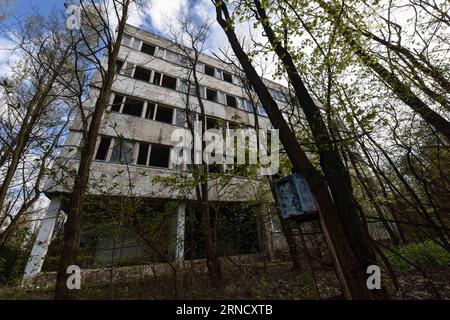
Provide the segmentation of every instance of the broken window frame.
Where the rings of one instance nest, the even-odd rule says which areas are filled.
[[[162,74],[160,85],[160,86],[168,89],[177,90],[178,78],[176,77],[170,76],[166,74]],[[167,83],[165,82],[169,77],[170,79],[169,81],[172,81],[169,83],[172,83],[174,80],[174,87],[165,85],[165,83],[167,84],[168,82]]]
[[[99,161],[105,161],[105,162],[109,161],[109,159],[111,152],[112,144],[114,140],[115,139],[109,136],[108,136],[98,135],[95,150],[94,160]],[[105,141],[104,148],[105,148],[104,153],[104,158],[98,158],[98,154],[99,150],[102,145],[103,141]],[[108,140],[109,140],[109,142],[105,142]]]
[[[140,52],[142,52],[149,55],[154,56],[155,56],[157,48],[157,46],[145,41],[143,41],[141,47]],[[143,49],[148,47],[150,50],[148,51],[151,51],[150,47],[151,48],[153,48],[153,53],[146,51],[148,49]]]
[[[212,66],[205,64],[204,65],[204,74],[214,77],[215,77],[215,70],[216,68]],[[210,74],[210,72],[212,69],[212,74]],[[208,73],[207,71],[208,69]]]
[[[136,66],[134,69],[133,77],[134,79],[146,82],[150,82],[151,78],[152,80],[152,74],[155,72],[152,72],[152,70],[139,66]],[[136,78],[136,71],[138,71],[138,67],[140,69],[139,72],[144,72],[148,73],[148,79],[138,78]]]
[[[233,84],[233,75],[230,73],[226,71],[223,71],[222,69],[222,80],[229,83]],[[226,76],[228,77],[229,75],[229,81],[224,79],[226,78]]]
[[[163,104],[157,104],[154,113],[154,118],[153,120],[163,123],[169,124],[173,124],[174,120],[174,108],[167,106]],[[159,110],[170,109],[171,113],[171,117],[170,122],[165,121],[161,120],[161,117],[158,121],[157,117],[160,115]],[[162,111],[160,112],[164,112],[166,111]]]
[[[167,145],[157,144],[150,144],[148,161],[148,165],[149,167],[162,168],[171,169],[171,163],[172,147]],[[153,164],[151,164],[152,158],[152,153],[156,151],[157,147],[158,149],[159,147],[163,147],[168,149],[168,153],[167,166],[160,166]]]
[[[237,108],[238,108],[238,98],[235,96],[227,94],[225,94],[225,104],[230,107]],[[234,104],[229,102],[234,101]]]
[[[128,115],[142,118],[145,108],[146,101],[137,98],[126,96],[122,101],[120,112],[120,113]],[[124,112],[125,108],[127,107],[127,103],[131,102],[128,100],[134,101],[134,103],[142,103],[141,109],[139,115],[127,112]]]
[[[209,88],[206,88],[206,93],[205,98],[206,100],[218,103],[219,101],[219,92],[220,91]],[[215,92],[215,99],[210,99],[208,96],[208,91],[213,92]]]
[[[122,164],[130,165],[135,163],[134,155],[135,149],[135,143],[128,139],[118,138],[117,137],[112,139],[114,142],[110,148],[110,152],[108,162]],[[118,159],[113,159],[115,151],[119,153],[118,155]],[[126,149],[126,147],[130,147]]]

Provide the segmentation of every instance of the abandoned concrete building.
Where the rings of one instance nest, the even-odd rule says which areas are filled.
[[[152,255],[157,262],[163,257],[173,260],[204,258],[202,246],[192,247],[191,242],[201,243],[201,233],[198,227],[187,226],[188,211],[197,216],[193,192],[185,194],[156,182],[155,177],[174,177],[180,172],[188,170],[186,166],[174,166],[171,161],[173,142],[170,138],[173,130],[186,126],[186,94],[186,79],[187,75],[186,60],[181,51],[174,43],[146,31],[127,25],[118,59],[110,104],[103,118],[91,169],[90,188],[85,211],[95,213],[97,218],[103,214],[109,219],[129,214],[124,210],[133,206],[131,200],[139,200],[138,211],[155,218],[149,222],[141,222],[140,226],[156,226],[160,241],[151,245],[160,252]],[[224,218],[217,236],[229,249],[225,254],[241,254],[261,252],[261,246],[266,245],[273,250],[283,241],[278,223],[270,219],[259,224],[249,212],[259,183],[234,176],[231,184],[235,189],[211,186],[208,195],[216,214]],[[268,129],[271,125],[262,106],[248,96],[248,90],[244,90],[243,79],[227,64],[206,54],[201,54],[196,69],[199,75],[199,86],[208,121],[207,127],[233,128],[238,125],[256,126],[253,105],[257,106],[257,123],[259,128]],[[82,143],[82,120],[79,113],[75,118],[59,158],[55,163],[44,189],[51,202],[43,219],[25,271],[25,277],[31,277],[39,273],[50,254],[49,249],[57,232],[61,214],[65,209],[65,198],[72,182],[70,173],[78,164],[79,147]],[[101,235],[98,227],[84,230],[81,238],[80,249],[90,253],[90,258],[85,261],[84,267],[106,266],[112,261],[124,264],[131,263],[144,254],[145,242],[154,241],[141,237],[131,236],[120,228],[122,222],[118,219],[112,219],[115,223]],[[272,81],[264,80],[281,109],[286,105],[286,88]],[[98,91],[94,84],[84,107],[93,107]],[[156,217],[167,211],[170,218],[165,226]],[[89,214],[83,213],[83,227],[90,224]],[[215,169],[223,172],[226,165]],[[265,210],[269,216],[269,208],[255,208]]]

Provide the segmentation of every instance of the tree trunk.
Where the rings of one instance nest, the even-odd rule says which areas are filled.
[[[216,0],[216,19],[225,32],[229,42],[245,73],[252,85],[265,109],[274,128],[280,131],[280,139],[293,166],[294,171],[302,174],[307,180],[319,206],[322,230],[335,265],[343,293],[347,299],[374,299],[378,297],[377,293],[367,289],[365,270],[351,248],[347,237],[343,229],[334,204],[329,193],[325,182],[309,161],[298,143],[295,136],[286,123],[276,103],[270,95],[267,88],[264,84],[249,60],[242,48],[232,26],[232,21],[229,15],[227,6],[222,1]]]
[[[123,34],[127,18],[130,0],[126,0],[122,7],[123,12],[117,28],[117,37],[114,44],[110,43],[108,46],[108,61],[106,73],[103,82],[98,99],[97,99],[89,126],[86,140],[82,150],[78,169],[68,203],[67,220],[64,227],[63,246],[57,272],[57,280],[55,290],[55,299],[67,299],[72,297],[66,284],[68,275],[66,272],[68,266],[75,264],[79,244],[81,213],[84,198],[88,185],[91,164],[98,134],[103,113],[108,104],[115,73],[115,65],[120,48]]]

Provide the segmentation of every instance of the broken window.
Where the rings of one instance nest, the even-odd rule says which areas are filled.
[[[220,129],[221,127],[221,125],[218,119],[207,117],[206,126],[207,129]]]
[[[129,141],[117,138],[114,141],[114,146],[112,150],[110,161],[111,162],[119,163],[124,164],[130,164],[132,161],[133,156],[134,144]]]
[[[214,90],[208,89],[207,87],[206,92],[206,99],[212,101],[217,102],[218,100],[218,92]]]
[[[128,97],[125,100],[124,107],[123,105],[122,113],[131,115],[141,117],[144,104],[144,101]]]
[[[177,79],[173,77],[167,75],[163,75],[163,80],[162,78],[161,86],[172,89],[176,90]]]
[[[184,126],[186,121],[186,115],[184,111],[179,109],[177,109],[176,112],[175,125],[182,126]]]
[[[236,108],[237,106],[237,101],[236,97],[230,95],[226,95],[226,103],[228,106]]]
[[[156,85],[160,85],[161,77],[161,73],[157,72],[154,72],[153,81],[152,83]]]
[[[145,53],[153,56],[155,53],[156,46],[155,48],[155,46],[144,42],[142,45],[141,52],[143,52]]]
[[[222,72],[223,76],[223,80],[230,83],[233,83],[232,79],[232,75],[231,74],[224,71]]]
[[[139,149],[137,161],[137,164],[142,165],[147,165],[147,163],[149,148],[150,144],[149,143],[139,142]]]
[[[155,120],[171,124],[172,122],[173,110],[172,108],[160,105],[159,104],[156,110]]]
[[[116,60],[116,67],[115,72],[118,74],[120,74],[120,72],[124,64],[124,61],[120,60]]]
[[[169,168],[170,148],[169,146],[159,145],[152,145],[151,148],[149,163],[149,166],[153,166],[160,167]]]
[[[131,77],[133,73],[134,67],[135,65],[133,63],[127,62],[126,66],[124,70],[124,75]]]
[[[111,107],[111,111],[118,112],[120,112],[121,105],[123,101],[124,96],[123,95],[115,94],[112,106]]]
[[[215,75],[215,68],[211,66],[207,65],[204,65],[205,74],[209,75],[214,77]]]
[[[98,147],[97,150],[95,158],[97,160],[106,160],[110,146],[110,144],[112,139],[113,138],[109,137],[102,136]]]
[[[154,103],[148,102],[147,104],[147,108],[145,116],[145,118],[152,120],[153,120],[154,115],[155,105]]]
[[[149,82],[148,81],[150,80],[151,72],[150,70],[140,67],[136,67],[135,73],[134,74],[134,78],[137,79],[145,81]]]

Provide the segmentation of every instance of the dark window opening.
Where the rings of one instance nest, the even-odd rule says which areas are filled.
[[[169,167],[170,147],[161,145],[152,145],[151,150],[149,164],[151,166],[162,167],[167,168]]]
[[[118,74],[119,74],[121,70],[123,65],[124,65],[124,61],[118,60],[116,60],[116,68],[115,72]]]
[[[141,51],[148,54],[153,55],[154,55],[156,47],[154,46],[144,42],[142,45]]]
[[[215,75],[215,68],[207,65],[205,65],[205,74],[209,75],[214,77]]]
[[[150,79],[151,71],[141,67],[136,67],[134,75],[134,78],[141,80],[146,81],[148,82]]]
[[[206,99],[212,101],[217,102],[218,96],[218,92],[210,89],[206,89]]]
[[[111,111],[120,112],[120,109],[123,99],[124,96],[117,94],[116,94],[114,98],[114,99],[113,103],[111,107]]]
[[[227,82],[232,83],[232,75],[223,71],[223,80]]]
[[[139,143],[139,151],[138,155],[137,164],[142,165],[147,165],[147,157],[149,149],[149,144],[147,143],[141,143],[143,142]]]
[[[161,75],[161,73],[155,72],[154,75],[153,80],[153,84],[160,85]]]
[[[169,75],[164,75],[162,81],[161,86],[172,89],[176,90],[176,78],[168,76]]]
[[[207,129],[220,129],[220,124],[218,120],[214,118],[207,117],[206,121],[206,125]]]
[[[123,108],[122,113],[140,117],[141,116],[144,103],[144,101],[131,98],[127,97]]]
[[[112,151],[111,156],[109,161],[111,162],[125,164],[129,164],[132,162],[133,154],[134,144],[129,141],[125,140],[118,139],[116,138],[114,142],[114,145]]]
[[[163,107],[165,106],[158,105],[156,112],[155,120],[171,124],[172,122],[173,109],[168,107]]]
[[[106,160],[106,159],[109,149],[112,137],[102,137],[101,138],[97,151],[95,158],[97,160]]]
[[[145,118],[153,120],[153,117],[155,108],[155,104],[153,103],[148,102],[147,104],[147,108]]]
[[[237,105],[237,101],[236,97],[228,95],[226,95],[226,99],[227,105],[231,107],[235,107],[236,109]]]

